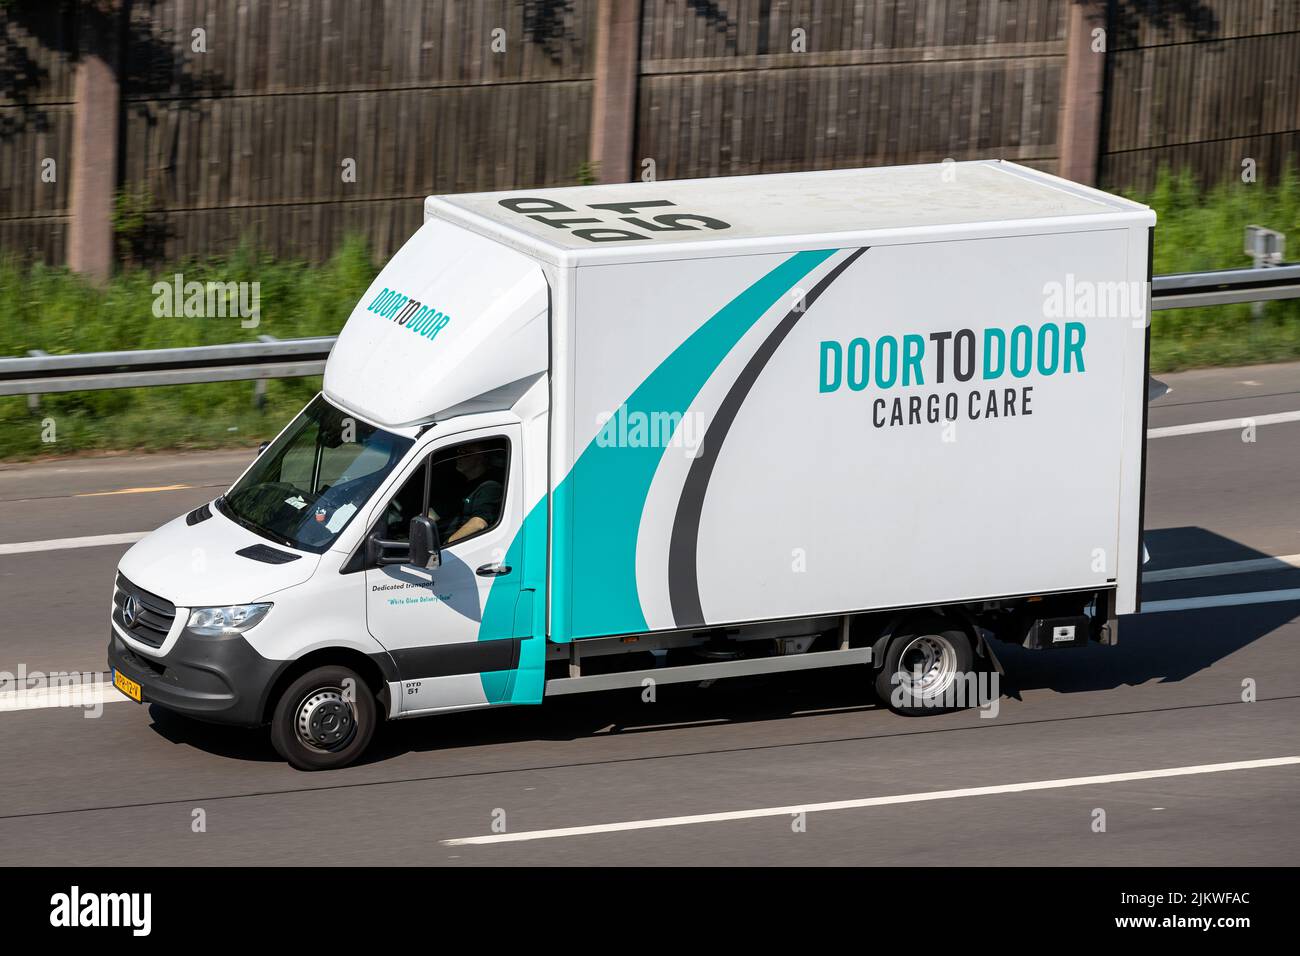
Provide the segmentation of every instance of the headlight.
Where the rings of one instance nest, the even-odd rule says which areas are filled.
[[[187,627],[190,632],[202,636],[221,636],[241,633],[251,628],[261,621],[272,607],[271,603],[252,604],[216,607],[203,607],[195,608],[191,611]]]

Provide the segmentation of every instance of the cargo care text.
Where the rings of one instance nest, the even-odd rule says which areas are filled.
[[[872,424],[877,428],[926,423],[935,424],[964,417],[973,420],[1032,415],[1032,384],[1014,382],[1035,375],[1042,377],[1084,373],[1085,324],[1079,322],[1047,323],[1034,328],[1023,324],[1010,329],[991,327],[978,331],[967,328],[922,334],[882,335],[873,340],[859,336],[846,341],[822,340],[819,349],[819,392],[876,390],[880,392],[909,387],[1004,380],[1002,387],[876,397],[872,404]]]

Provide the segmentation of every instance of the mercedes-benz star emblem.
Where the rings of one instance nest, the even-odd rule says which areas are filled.
[[[127,597],[123,605],[123,620],[128,627],[134,627],[139,617],[140,611],[140,605],[138,599],[133,595]]]

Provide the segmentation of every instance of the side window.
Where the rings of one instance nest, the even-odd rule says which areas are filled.
[[[510,443],[502,437],[478,440],[440,450],[431,459],[429,515],[435,519],[444,545],[453,545],[489,530],[499,524],[504,506]]]
[[[380,520],[379,530],[382,538],[395,541],[409,541],[409,525],[411,518],[424,512],[436,522],[444,547],[469,539],[494,527],[499,523],[503,510],[509,458],[509,441],[504,438],[490,438],[460,444],[436,451],[407,480],[388,504]]]

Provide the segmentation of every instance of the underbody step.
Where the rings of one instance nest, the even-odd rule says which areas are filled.
[[[807,670],[871,663],[871,647],[863,647],[798,655],[778,656],[667,667],[548,680],[545,685],[545,696],[602,691],[639,686],[648,678],[659,684],[705,681],[728,677]]]

